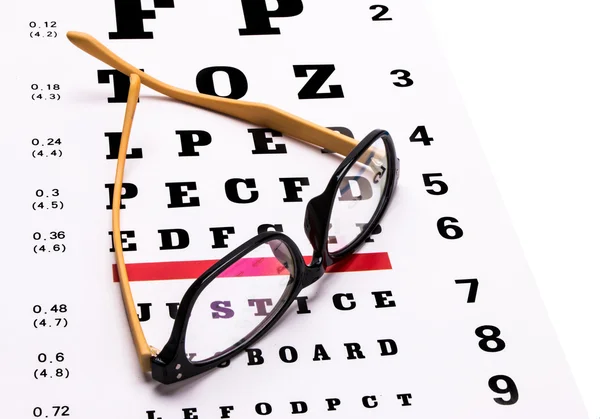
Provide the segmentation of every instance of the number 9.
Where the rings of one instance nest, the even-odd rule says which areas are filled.
[[[495,402],[502,405],[512,405],[516,403],[519,399],[519,395],[517,387],[514,381],[509,377],[505,375],[497,375],[490,378],[488,382],[490,389],[496,393],[501,394],[510,394],[510,398],[506,400],[500,397],[494,398]],[[503,381],[507,388],[502,389],[498,386],[499,381]]]

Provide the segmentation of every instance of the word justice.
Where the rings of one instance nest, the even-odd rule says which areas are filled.
[[[381,403],[389,403],[393,401],[400,407],[408,407],[412,406],[412,393],[398,393],[386,396],[382,395],[367,395],[363,396],[358,400],[353,400],[349,402],[336,397],[325,398],[322,403],[317,408],[327,412],[335,412],[354,411],[358,408],[373,409],[379,407]],[[155,410],[146,410],[146,419],[200,419],[203,417],[211,417],[225,419],[234,419],[237,417],[247,418],[249,411],[239,412],[240,417],[234,414],[237,413],[234,405],[228,405],[226,406],[219,406],[217,411],[220,416],[206,416],[199,414],[198,409],[194,407],[190,407],[182,408],[180,413],[176,416],[175,415],[167,416],[161,415]],[[284,403],[285,407],[280,403],[272,404],[268,402],[260,402],[253,405],[251,414],[261,416],[267,416],[273,414],[278,417],[283,417],[282,414],[304,414],[309,412],[309,404],[301,400],[297,400]],[[310,411],[312,412],[314,406],[311,406]]]
[[[213,319],[232,319],[235,315],[235,311],[231,301],[225,300],[209,302],[210,310],[206,310],[208,315]],[[353,293],[337,293],[330,297],[334,308],[340,311],[350,311],[359,306]],[[269,314],[269,307],[274,305],[273,299],[269,298],[253,298],[247,300],[248,307],[253,309],[252,315],[265,317]],[[396,307],[396,302],[390,297],[393,297],[391,289],[383,291],[375,291],[371,292],[374,302],[373,306],[377,309]],[[295,298],[295,314],[308,314],[312,313],[309,307],[309,301],[307,296],[299,296]],[[141,322],[145,322],[151,320],[151,311],[152,303],[143,302],[145,303],[137,303],[139,310],[138,317]],[[178,309],[179,303],[175,302],[165,303],[166,307],[165,312],[174,320]],[[195,305],[195,310],[199,309]]]

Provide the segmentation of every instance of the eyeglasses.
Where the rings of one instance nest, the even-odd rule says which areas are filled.
[[[184,380],[212,369],[236,356],[271,330],[301,291],[322,277],[327,268],[347,258],[363,244],[378,225],[387,208],[399,178],[399,162],[390,134],[384,130],[374,130],[359,142],[345,135],[297,117],[272,106],[196,93],[171,86],[152,77],[126,62],[88,34],[70,31],[66,35],[74,45],[129,77],[130,83],[118,157],[112,203],[113,237],[120,287],[128,320],[141,368],[159,382],[169,384]],[[168,341],[160,351],[148,345],[135,308],[123,255],[120,225],[121,195],[127,149],[141,84],[172,98],[278,131],[283,134],[345,156],[322,193],[307,202],[304,223],[305,232],[313,250],[312,260],[305,259],[294,241],[281,232],[269,231],[256,235],[229,253],[195,279],[181,299]],[[229,308],[235,299],[247,308],[234,311]],[[364,196],[360,187],[366,182],[368,187]],[[335,235],[330,236],[331,228],[335,228]]]

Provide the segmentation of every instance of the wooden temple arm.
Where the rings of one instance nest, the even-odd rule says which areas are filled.
[[[157,350],[149,346],[144,334],[138,317],[129,282],[123,254],[120,224],[120,211],[122,187],[127,150],[134,116],[141,86],[140,79],[136,74],[131,74],[130,79],[130,84],[118,156],[114,190],[112,200],[112,224],[114,245],[121,292],[129,325],[140,365],[144,372],[151,372],[151,357],[157,354]]]
[[[303,119],[270,105],[219,97],[190,91],[175,87],[162,82],[133,66],[118,56],[89,34],[81,32],[69,31],[66,36],[75,46],[124,74],[128,76],[135,74],[139,76],[141,83],[152,89],[169,97],[210,110],[237,118],[258,126],[269,127],[287,136],[301,140],[345,156],[356,146],[357,140],[335,131]]]

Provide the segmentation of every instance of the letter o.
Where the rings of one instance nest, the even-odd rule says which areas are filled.
[[[213,67],[208,67],[199,71],[196,77],[196,85],[199,92],[205,94],[214,96],[225,97],[233,99],[240,99],[248,92],[248,83],[246,77],[243,72],[236,68],[224,66],[215,66]],[[225,96],[219,96],[216,92],[213,77],[215,73],[220,71],[225,72],[228,76],[230,83],[231,91],[229,95]]]
[[[272,408],[270,404],[268,403],[263,402],[256,404],[255,409],[256,413],[260,415],[268,415],[272,413]]]
[[[279,352],[279,356],[282,361],[286,363],[293,363],[297,361],[298,359],[298,355],[297,351],[294,347],[290,346],[285,346],[280,348]]]

